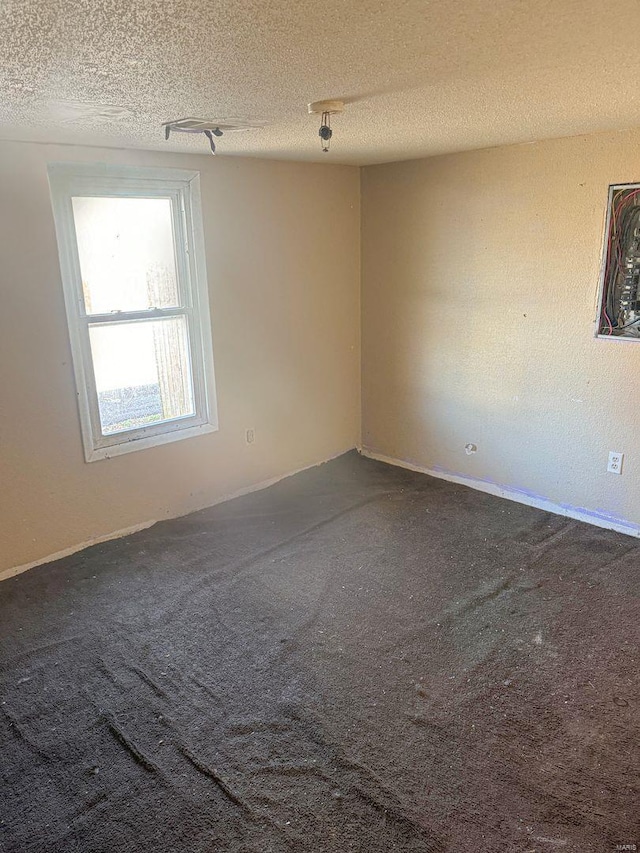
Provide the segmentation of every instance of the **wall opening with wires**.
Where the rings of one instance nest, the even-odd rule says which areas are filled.
[[[640,340],[640,184],[610,185],[609,192],[600,290],[598,336],[613,337]]]

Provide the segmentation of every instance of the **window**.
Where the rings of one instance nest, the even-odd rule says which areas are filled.
[[[51,163],[49,173],[86,460],[90,461],[216,430],[217,424],[208,297],[203,242],[198,173],[175,170],[152,170]]]

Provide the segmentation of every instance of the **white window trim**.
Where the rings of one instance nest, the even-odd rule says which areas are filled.
[[[193,171],[115,166],[103,164],[50,163],[48,172],[60,259],[60,263],[85,457],[88,462],[216,431],[218,427],[210,315],[202,220],[199,173]],[[85,310],[71,197],[83,196],[151,197],[171,198],[178,273],[178,282],[184,305],[177,309],[156,309],[126,313],[129,319],[155,319],[168,316],[186,316],[189,330],[189,352],[194,391],[195,415],[103,436],[101,428],[89,338],[89,324],[117,323],[117,315],[92,315],[89,322]]]

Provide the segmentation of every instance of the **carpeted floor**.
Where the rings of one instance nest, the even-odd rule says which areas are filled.
[[[316,851],[456,851],[480,853],[551,851],[614,851],[619,844],[640,844],[638,770],[638,662],[640,543],[625,537],[350,454],[263,491],[93,548],[0,583],[0,850],[10,853],[192,853]]]

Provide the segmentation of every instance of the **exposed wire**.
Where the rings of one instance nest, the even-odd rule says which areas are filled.
[[[640,317],[637,318],[624,325],[616,327],[616,331],[619,331],[623,329],[628,328],[638,323],[640,323]]]
[[[321,143],[323,152],[328,153],[330,146],[330,141],[332,136],[331,121],[331,111],[326,111],[322,113],[321,124],[319,131],[319,135],[321,139]]]
[[[603,310],[604,316],[607,322],[609,330],[609,335],[613,334],[613,328],[612,323],[609,317],[606,308],[606,306]]]
[[[625,265],[630,254],[638,255],[638,239],[640,235],[640,204],[636,200],[640,194],[640,189],[629,190],[622,188],[612,194],[609,229],[603,288],[603,297],[600,332],[613,335],[625,328],[635,325],[640,319],[624,322],[624,315],[631,311],[637,311],[640,305],[632,266],[625,270]]]

